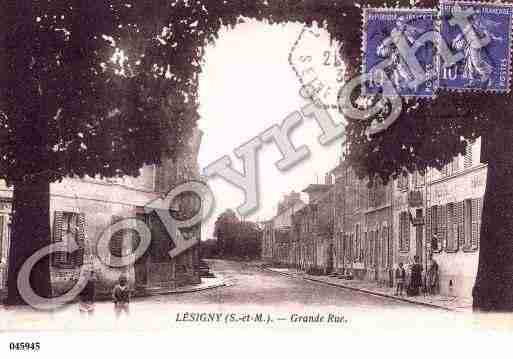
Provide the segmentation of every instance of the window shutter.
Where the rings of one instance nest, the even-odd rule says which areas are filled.
[[[4,229],[4,216],[0,216],[0,262],[2,261],[3,255],[3,247],[4,235],[3,237]]]
[[[451,203],[447,205],[447,246],[446,250],[452,252],[457,251],[458,247],[459,220],[459,203],[455,204],[456,203]]]
[[[382,227],[381,234],[382,234],[381,238],[382,237],[381,241],[382,243],[382,267],[386,267],[387,263],[387,257],[388,253],[387,249],[386,237],[387,227]]]
[[[367,232],[364,232],[364,259],[365,265],[367,268],[369,263],[368,260],[368,252],[369,254],[368,247],[369,247],[368,242],[368,236]]]
[[[72,253],[72,263],[74,267],[82,266],[84,262],[84,251],[86,239],[86,219],[84,213],[79,213],[77,220],[77,230],[76,239],[79,249]]]
[[[444,218],[443,210],[444,206],[437,206],[437,231],[438,245],[438,249],[441,250],[442,248],[444,236],[444,224],[443,226],[444,220],[443,216]]]
[[[477,199],[478,203],[477,208],[478,206],[478,227],[477,246],[479,246],[480,242],[480,233],[482,217],[483,205],[483,198],[479,198]]]
[[[403,235],[404,237],[403,230],[403,214],[402,211],[399,215],[399,224],[398,231],[399,239],[398,237],[399,243],[398,242],[399,250],[399,251],[403,251]]]
[[[445,250],[448,251],[452,251],[453,249],[453,241],[454,237],[453,226],[453,216],[454,208],[452,203],[446,205],[446,227],[447,231],[446,240],[446,246]]]
[[[459,169],[459,156],[455,156],[452,162],[452,172],[454,173],[458,171]]]
[[[437,251],[440,247],[439,241],[438,224],[438,217],[439,207],[435,205],[431,207],[431,228],[430,232],[431,238],[428,239],[431,241],[432,246],[431,246],[433,251]],[[437,240],[433,241],[436,235]]]
[[[443,247],[446,242],[447,244],[447,237],[448,227],[447,218],[448,220],[447,211],[447,205],[443,205],[442,207],[441,205],[441,216],[442,220],[441,225],[441,235],[442,245]]]
[[[431,233],[431,208],[427,207],[429,208],[426,208],[425,221],[425,229],[426,243],[431,243],[432,236]]]
[[[120,230],[115,233],[112,233],[112,235],[110,243],[110,251],[111,255],[118,257],[120,257],[123,255],[122,251],[123,243],[123,239],[124,231]],[[113,224],[123,219],[121,216],[114,215],[113,217],[112,215],[112,224]]]
[[[369,231],[371,232],[368,232],[369,246],[368,257],[369,267],[372,267],[373,245],[373,231]]]
[[[63,234],[63,227],[64,213],[61,211],[55,211],[54,214],[53,237],[52,235],[53,243],[62,242]],[[52,265],[58,267],[64,263],[66,259],[66,253],[62,252],[53,252],[51,259]]]
[[[458,203],[458,241],[459,247],[463,247],[465,243],[465,233],[464,212],[465,210],[464,201],[462,201]]]
[[[405,233],[405,250],[408,251],[410,250],[410,222],[409,213],[404,212]]]
[[[381,256],[381,239],[379,234],[379,230],[377,228],[376,233],[376,239],[375,243],[376,247],[376,267],[378,267],[380,266]]]
[[[464,159],[464,168],[468,168],[472,166],[473,159],[472,152],[473,148],[472,143],[468,143],[466,147],[466,149]]]
[[[356,262],[356,243],[355,234],[353,233],[352,232],[350,236],[351,238],[351,258],[353,262]]]
[[[473,248],[477,248],[479,246],[480,236],[481,211],[482,207],[481,206],[482,200],[480,199],[472,199],[472,211],[471,215],[472,219],[472,237],[471,244]]]

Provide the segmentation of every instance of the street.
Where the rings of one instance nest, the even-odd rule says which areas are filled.
[[[0,331],[64,330],[167,330],[179,328],[183,329],[208,326],[215,327],[235,325],[254,326],[270,325],[302,328],[308,326],[345,328],[359,332],[364,330],[411,329],[427,327],[432,328],[469,328],[468,317],[461,314],[443,311],[349,290],[289,277],[263,270],[253,264],[216,260],[210,260],[209,264],[213,272],[225,277],[227,286],[190,293],[163,295],[133,299],[130,305],[130,316],[116,319],[111,302],[97,302],[94,316],[84,317],[79,314],[77,304],[71,304],[52,313],[36,312],[29,309],[0,309]],[[249,313],[262,313],[263,317],[272,319],[264,323],[247,323],[205,322],[201,320],[185,322],[176,318],[201,318],[203,313],[233,313],[234,317]],[[326,323],[328,316],[345,318],[345,324]],[[324,316],[324,322],[305,322],[307,318],[319,317]]]
[[[230,286],[211,290],[201,293],[186,294],[182,296],[170,296],[154,297],[158,300],[173,303],[210,304],[217,304],[229,307],[233,305],[268,306],[284,306],[295,305],[314,306],[361,307],[388,308],[411,307],[410,304],[381,297],[364,294],[358,292],[300,280],[264,271],[248,263],[217,260],[210,260],[209,263],[213,272],[223,275]]]

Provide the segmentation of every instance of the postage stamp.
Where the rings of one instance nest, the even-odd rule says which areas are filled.
[[[433,95],[436,88],[436,76],[425,76],[429,80],[420,82],[405,56],[413,47],[418,46],[415,52],[416,63],[421,67],[418,72],[425,74],[434,74],[435,68],[434,57],[436,45],[434,41],[422,41],[421,45],[417,45],[417,39],[434,33],[436,12],[430,9],[366,8],[363,13],[362,74],[368,75],[362,84],[362,93],[367,94],[383,93],[389,95],[396,94],[403,97],[429,97]],[[385,86],[389,83],[393,86]]]
[[[461,90],[503,92],[509,92],[510,88],[511,58],[512,26],[513,4],[506,4],[475,2],[443,2],[441,6],[441,21],[440,28],[441,38],[453,52],[461,54],[462,59],[452,66],[445,66],[440,60],[439,71],[440,75],[439,84],[440,88],[456,90]]]
[[[300,33],[289,53],[289,63],[299,80],[302,87],[301,93],[305,97],[311,98],[313,102],[320,106],[331,109],[338,109],[337,98],[344,81],[345,67],[340,57],[340,45],[334,40],[330,40],[328,36],[322,36],[323,29],[315,26],[309,27],[305,26]]]

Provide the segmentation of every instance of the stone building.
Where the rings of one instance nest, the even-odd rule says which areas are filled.
[[[478,266],[481,215],[485,188],[487,167],[480,162],[480,139],[468,144],[466,155],[458,156],[441,170],[428,169],[425,174],[417,172],[404,175],[385,184],[376,181],[372,187],[367,179],[359,180],[348,162],[342,161],[328,174],[325,184],[313,184],[303,191],[309,195],[309,203],[293,213],[293,236],[280,234],[282,239],[269,242],[266,251],[274,254],[275,261],[319,274],[324,273],[349,274],[358,279],[376,281],[383,285],[394,285],[393,274],[399,263],[403,263],[408,270],[417,255],[423,267],[425,275],[430,258],[434,259],[439,266],[439,292],[443,295],[470,297]],[[274,224],[272,234],[276,238],[277,228],[288,228],[289,222],[286,227]]]
[[[393,284],[393,270],[402,262],[408,269],[417,255],[426,272],[429,260],[433,258],[439,265],[440,284],[438,289],[442,295],[452,295],[471,298],[472,287],[477,273],[482,201],[486,185],[486,165],[480,163],[480,140],[469,144],[466,156],[458,156],[441,170],[430,169],[424,174],[417,172],[408,174],[390,182],[385,186],[379,184],[369,189],[367,181],[355,178],[350,167],[344,162],[334,170],[336,196],[334,250],[335,271],[342,272],[349,270],[356,278],[377,281],[385,285]]]
[[[261,222],[262,226],[262,244],[261,248],[262,248],[261,258],[265,260],[272,260],[273,257],[274,241],[273,220],[272,219],[265,221]]]
[[[346,162],[342,162],[333,172],[335,177],[335,193],[336,199],[335,218],[334,253],[335,272],[349,274],[356,278],[386,282],[390,277],[390,269],[393,263],[392,200],[392,184],[384,185],[379,182],[370,187],[368,181],[358,179],[353,170]]]
[[[292,237],[292,215],[303,208],[306,204],[302,201],[299,192],[292,191],[290,194],[285,195],[278,205],[277,214],[271,219],[265,223],[263,235],[262,254],[262,258],[269,261],[291,265],[295,263],[293,251],[290,250],[293,244]]]
[[[172,247],[172,242],[160,223],[155,217],[144,213],[144,206],[166,193],[175,185],[199,176],[196,160],[201,140],[201,132],[196,130],[187,147],[175,160],[164,158],[159,166],[152,165],[141,168],[139,176],[107,179],[95,178],[66,178],[61,182],[51,184],[50,206],[52,237],[52,242],[67,241],[72,238],[78,243],[81,249],[72,254],[61,252],[52,254],[51,259],[52,286],[55,293],[66,291],[73,283],[79,273],[79,268],[83,263],[97,272],[99,292],[109,292],[121,274],[127,275],[132,288],[136,290],[157,290],[161,288],[172,288],[189,283],[199,283],[198,252],[199,248],[196,246],[172,259],[166,254]],[[111,266],[108,258],[105,264],[97,257],[97,242],[104,231],[112,224],[124,218],[138,218],[147,222],[151,231],[151,245],[146,254],[133,265],[119,268]],[[12,189],[2,184],[0,190],[0,274],[4,287],[7,270],[12,194]],[[122,230],[111,234],[109,253],[118,256],[129,254],[137,242],[137,236],[134,231]],[[200,231],[199,226],[190,231],[190,235],[199,239]],[[180,210],[188,206],[193,200],[181,201]]]
[[[326,184],[312,184],[302,191],[309,195],[309,204],[293,215],[294,231],[293,247],[295,251],[294,256],[294,264],[301,269],[317,273],[327,273],[333,271],[333,235],[335,214],[334,209],[334,190],[331,173],[326,176]]]
[[[477,272],[481,217],[486,181],[487,166],[480,162],[480,150],[481,142],[479,138],[477,141],[468,145],[466,155],[457,157],[441,171],[432,170],[427,173],[426,205],[424,227],[426,240],[424,247],[428,256],[432,254],[433,258],[439,265],[440,283],[440,290],[441,294],[470,297]]]

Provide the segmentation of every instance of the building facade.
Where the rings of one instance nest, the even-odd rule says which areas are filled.
[[[50,184],[50,213],[52,242],[70,242],[72,238],[81,248],[73,253],[58,252],[51,255],[51,266],[52,288],[55,295],[67,291],[74,283],[79,274],[81,265],[94,269],[98,278],[98,292],[110,292],[121,274],[127,275],[132,289],[142,291],[163,288],[172,288],[191,283],[200,283],[198,245],[172,259],[167,254],[172,248],[171,239],[156,216],[145,214],[144,206],[166,193],[174,186],[189,179],[198,178],[196,159],[202,136],[198,129],[191,139],[188,147],[174,160],[164,158],[160,166],[151,165],[141,168],[138,178],[128,177],[107,179],[95,178],[65,178],[62,182]],[[124,256],[131,253],[137,245],[138,238],[135,231],[125,230],[109,233],[109,254],[103,262],[98,255],[98,242],[104,233],[112,224],[127,218],[137,218],[146,222],[151,231],[151,244],[146,253],[133,264],[121,267],[114,265],[114,258]],[[0,190],[0,272],[2,287],[6,287],[12,199],[13,191],[2,182]],[[193,205],[194,198],[180,201],[180,211],[185,211]],[[200,225],[184,235],[200,240]]]
[[[285,195],[278,205],[276,216],[264,223],[264,230],[262,236],[262,259],[276,263],[290,265],[295,265],[295,250],[290,248],[293,244],[292,221],[293,214],[305,207],[305,203],[301,199],[300,194],[294,191],[289,194]]]
[[[417,172],[401,176],[384,184],[377,181],[371,187],[366,179],[358,179],[350,165],[343,161],[331,172],[324,185],[311,185],[305,191],[310,197],[309,203],[293,215],[293,231],[286,241],[279,241],[280,261],[310,272],[348,274],[358,279],[374,281],[386,286],[394,285],[393,272],[400,262],[408,269],[417,255],[426,273],[431,260],[436,261],[439,267],[439,294],[470,297],[477,270],[482,206],[486,182],[486,165],[480,163],[480,139],[469,144],[465,156],[458,156],[441,170],[430,169],[424,174]],[[277,242],[273,248],[278,251]]]

